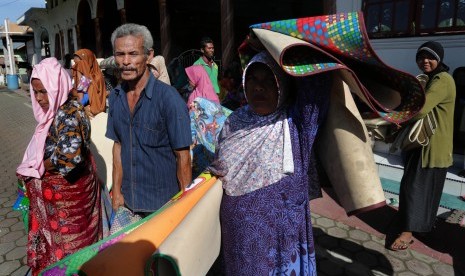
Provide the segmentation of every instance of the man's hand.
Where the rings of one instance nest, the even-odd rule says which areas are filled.
[[[124,198],[123,194],[119,191],[118,192],[114,191],[113,190],[112,197],[112,206],[115,211],[116,211],[120,208],[118,207],[124,206]]]

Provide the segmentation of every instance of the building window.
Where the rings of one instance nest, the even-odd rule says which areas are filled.
[[[410,0],[365,0],[363,3],[363,8],[365,19],[366,28],[370,38],[387,37],[415,36],[428,35],[440,33],[465,33],[465,0],[422,0],[418,1]]]

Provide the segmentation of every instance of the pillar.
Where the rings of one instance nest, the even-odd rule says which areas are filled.
[[[38,64],[41,60],[42,56],[42,41],[41,37],[42,33],[43,30],[41,28],[38,27],[33,29],[36,30],[37,28],[37,31],[34,31],[34,52],[31,64],[32,65]]]
[[[65,54],[70,53],[69,42],[68,44],[69,39],[68,35],[69,37],[68,29],[64,29],[66,30],[63,32],[64,38],[63,36],[64,46],[63,44],[64,48],[63,47],[64,51]]]
[[[126,15],[126,11],[125,8],[123,8],[119,10],[121,24],[123,24],[127,23]]]
[[[233,0],[221,0],[221,34],[222,56],[222,70],[227,67],[234,57],[235,52],[234,29],[234,13]]]
[[[51,57],[55,57],[56,51],[56,35],[53,34],[49,36],[49,41],[50,53]]]
[[[80,25],[77,24],[75,27],[76,39],[77,44],[75,45],[77,45],[77,49],[81,49],[82,48],[82,44],[80,32]]]
[[[99,58],[103,57],[103,50],[101,38],[100,19],[101,18],[97,17],[92,21],[94,21],[95,35],[96,40],[95,41],[96,45],[95,46],[96,51],[95,54],[97,58]]]
[[[74,52],[78,50],[80,48],[78,43],[77,28],[77,24],[76,26],[72,28],[73,36]]]
[[[171,55],[172,39],[170,29],[170,15],[167,8],[167,1],[165,0],[159,0],[160,26],[161,51],[161,54],[165,59],[168,64],[171,59]]]
[[[65,45],[64,40],[64,32],[63,30],[59,30],[59,37],[60,53],[60,59],[63,59],[66,52],[65,53],[64,43]]]

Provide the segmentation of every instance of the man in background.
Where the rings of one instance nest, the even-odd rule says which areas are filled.
[[[211,81],[216,94],[220,94],[220,89],[218,83],[218,65],[214,61],[214,45],[212,39],[208,37],[205,37],[201,39],[200,45],[201,47],[200,49],[203,55],[193,64],[196,65],[202,65],[208,74]]]

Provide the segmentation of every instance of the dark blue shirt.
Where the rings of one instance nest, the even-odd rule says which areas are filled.
[[[152,212],[158,209],[179,191],[176,169],[176,158],[173,150],[188,147],[192,143],[190,127],[190,121],[186,104],[174,88],[157,80],[151,75],[134,109],[134,114],[131,116],[126,95],[127,88],[124,84],[116,87],[109,96],[109,112],[106,136],[111,139],[121,144],[121,155],[123,171],[122,190],[126,204],[131,210],[139,212]]]

